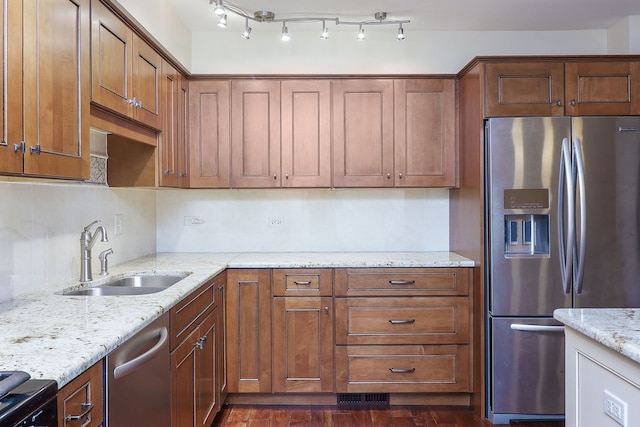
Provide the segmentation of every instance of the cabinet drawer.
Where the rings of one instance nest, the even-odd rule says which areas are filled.
[[[336,344],[415,344],[419,343],[438,344],[467,344],[469,339],[469,306],[468,297],[395,297],[391,298],[336,298]]]
[[[59,425],[66,427],[74,427],[78,426],[87,427],[97,427],[103,424],[103,402],[104,398],[103,391],[103,376],[104,366],[102,360],[94,365],[60,390],[58,394],[58,409]]]
[[[428,346],[417,345],[413,346],[336,346],[336,384],[337,392],[469,392],[470,386],[469,347],[464,345]]]
[[[273,269],[273,296],[331,296],[333,291],[332,280],[332,271],[329,269]]]
[[[189,296],[172,308],[170,313],[171,343],[171,349],[174,349],[178,344],[184,340],[192,328],[200,321],[202,317],[216,305],[215,296],[215,291],[218,282],[223,283],[221,280],[221,275],[218,275],[196,290]]]
[[[336,296],[371,296],[414,295],[467,295],[469,291],[469,281],[471,277],[467,268],[385,268],[381,269],[371,268],[364,269],[335,269],[335,290]]]

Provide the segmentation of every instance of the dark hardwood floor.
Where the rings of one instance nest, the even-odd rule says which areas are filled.
[[[491,427],[495,424],[480,419],[470,411],[463,408],[443,407],[420,407],[414,406],[367,409],[355,409],[330,406],[257,406],[231,405],[223,408],[214,421],[213,427],[260,427],[305,426],[322,427],[326,426],[339,427],[376,427],[380,426],[401,427]],[[524,422],[511,424],[512,427],[564,427],[564,422]]]

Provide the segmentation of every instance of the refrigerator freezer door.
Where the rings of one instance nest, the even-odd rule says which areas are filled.
[[[499,424],[508,423],[511,418],[559,418],[564,416],[564,335],[562,326],[552,319],[506,318],[493,318],[490,325],[492,353],[491,360],[491,375],[492,379],[491,402],[492,422]]]
[[[554,308],[571,307],[571,296],[564,293],[562,287],[558,246],[558,183],[563,138],[570,138],[570,119],[562,117],[543,118],[502,118],[490,119],[487,124],[487,230],[489,301],[492,316],[552,316]],[[528,243],[532,249],[525,252]]]
[[[584,272],[580,295],[575,296],[575,307],[640,307],[640,287],[638,279],[640,275],[640,117],[579,117],[573,119],[573,139],[580,141],[583,156],[586,194],[584,200],[577,200],[577,210],[586,209],[586,224],[577,223],[577,229],[586,231],[586,241],[577,241],[578,246],[585,244]],[[574,290],[579,288],[574,283]]]

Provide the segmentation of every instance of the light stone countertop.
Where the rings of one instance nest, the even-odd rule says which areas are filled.
[[[61,291],[82,286],[78,281],[55,284],[35,292],[19,296],[9,301],[0,303],[0,370],[20,370],[28,372],[32,378],[54,379],[62,387],[172,307],[200,285],[227,268],[302,268],[377,267],[473,267],[475,262],[451,252],[400,252],[384,253],[378,252],[336,253],[332,252],[304,253],[163,253],[146,256],[111,268],[109,278],[135,273],[154,273],[165,274],[188,272],[189,276],[167,289],[154,294],[131,296],[63,296]],[[95,274],[91,287],[107,280]]]
[[[580,333],[640,364],[640,308],[626,308],[622,309],[608,308],[586,308],[584,309],[558,309],[554,311],[554,318]]]

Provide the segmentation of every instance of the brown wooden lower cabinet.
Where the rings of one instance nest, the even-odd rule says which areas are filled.
[[[57,397],[58,413],[58,427],[97,427],[102,426],[104,419],[104,381],[103,379],[104,367],[103,361],[101,360],[72,381],[59,390]]]
[[[277,297],[273,299],[273,389],[274,393],[285,392],[332,392],[334,388],[334,374],[333,351],[334,347],[333,332],[333,297]]]
[[[221,391],[227,378],[221,376],[221,338],[223,320],[219,312],[224,310],[224,286],[226,277],[224,273],[213,278],[171,309],[171,353],[170,357],[172,385],[172,427],[197,427],[210,426],[222,404]]]
[[[414,392],[470,392],[469,346],[463,345],[413,345],[399,346],[336,346],[336,392],[369,392],[373,393],[386,392],[390,393],[397,392],[403,393]]]

